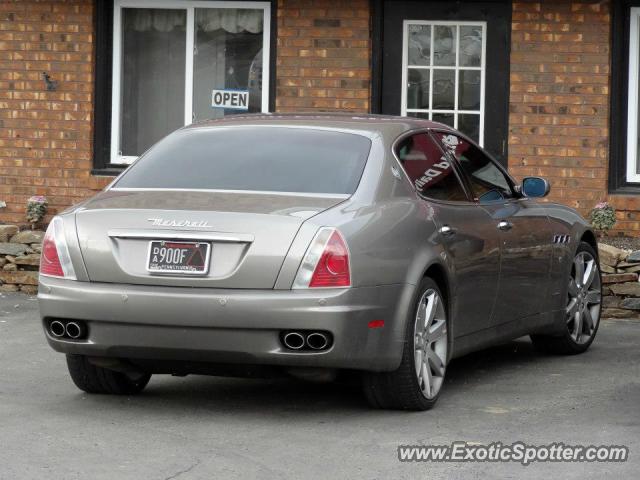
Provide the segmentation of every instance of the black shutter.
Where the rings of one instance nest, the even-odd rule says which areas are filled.
[[[110,168],[111,107],[112,75],[113,18],[113,0],[96,0],[94,16],[95,48],[95,73],[94,96],[94,112],[93,159],[94,173],[103,174],[116,174],[122,171],[122,167]]]

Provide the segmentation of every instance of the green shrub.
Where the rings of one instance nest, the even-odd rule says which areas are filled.
[[[596,229],[605,232],[609,230],[615,226],[616,222],[615,209],[611,205],[606,202],[599,202],[590,213],[590,221],[592,226]]]
[[[28,221],[32,224],[33,229],[37,223],[40,222],[46,213],[48,204],[47,199],[43,196],[33,196],[28,199],[27,205],[27,213],[26,217]]]

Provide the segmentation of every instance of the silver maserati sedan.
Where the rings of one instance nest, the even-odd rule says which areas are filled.
[[[444,125],[418,119],[380,116],[246,115],[184,127],[159,141],[100,194],[53,218],[44,239],[38,299],[45,336],[53,349],[66,354],[70,376],[79,388],[89,393],[132,394],[142,391],[153,374],[259,376],[283,373],[314,380],[331,380],[340,370],[360,371],[365,395],[373,407],[419,410],[430,409],[438,399],[451,358],[529,334],[536,347],[558,354],[583,353],[594,340],[600,318],[601,286],[595,235],[582,217],[571,208],[538,200],[550,191],[546,180],[532,176],[517,184],[499,163],[466,136]]]

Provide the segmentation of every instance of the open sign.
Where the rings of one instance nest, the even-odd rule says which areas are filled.
[[[236,90],[229,89],[225,90],[212,90],[212,108],[220,108],[242,110],[248,110],[249,92],[245,90]]]

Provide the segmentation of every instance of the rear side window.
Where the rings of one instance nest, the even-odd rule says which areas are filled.
[[[454,171],[443,152],[433,141],[427,133],[420,133],[407,138],[397,147],[397,155],[408,176],[419,193],[429,198],[448,201],[468,201],[467,196]]]
[[[464,139],[452,134],[436,133],[436,135],[443,145],[458,161],[462,170],[470,181],[474,196],[481,203],[488,203],[505,200],[513,197],[513,192],[506,176],[484,152]]]
[[[168,136],[153,147],[128,170],[115,185],[116,188],[166,188],[244,190],[284,192],[343,194],[351,194],[355,192],[363,172],[371,146],[371,140],[361,135],[311,129],[276,127],[222,127],[182,130]]]

